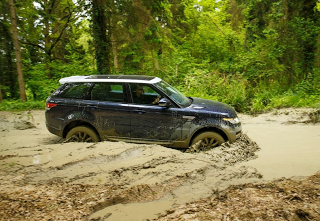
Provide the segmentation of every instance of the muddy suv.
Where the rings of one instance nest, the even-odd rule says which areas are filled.
[[[59,81],[62,85],[47,99],[45,115],[47,128],[52,133],[68,140],[82,142],[97,142],[101,140],[123,141],[139,143],[154,143],[171,147],[186,148],[195,143],[208,147],[214,147],[226,141],[234,142],[241,133],[241,124],[234,109],[223,103],[215,101],[185,96],[167,83],[157,77],[147,76],[91,75],[93,76],[73,76],[64,78]]]

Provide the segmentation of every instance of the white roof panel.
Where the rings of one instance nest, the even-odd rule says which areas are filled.
[[[161,79],[157,77],[134,75],[102,75],[100,76],[96,75],[92,75],[90,76],[72,76],[63,78],[59,80],[59,84],[70,83],[91,82],[111,82],[132,83],[145,83],[150,84],[156,83],[161,81]]]

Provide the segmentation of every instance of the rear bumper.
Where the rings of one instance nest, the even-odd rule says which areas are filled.
[[[57,128],[51,126],[46,123],[46,126],[49,132],[60,137],[64,137],[63,136],[61,129]]]

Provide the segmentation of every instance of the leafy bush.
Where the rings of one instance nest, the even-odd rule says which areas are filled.
[[[320,97],[316,95],[301,95],[293,93],[289,91],[279,96],[272,97],[271,104],[268,106],[274,108],[293,107],[310,107],[319,108],[320,106]]]
[[[191,74],[185,75],[185,80],[181,81],[177,87],[181,91],[188,96],[199,97],[218,101],[230,104],[238,111],[243,111],[246,109],[247,101],[246,91],[247,81],[240,76],[235,75],[233,76],[223,75],[216,72],[208,72],[205,70],[197,69]]]
[[[45,106],[45,102],[43,101],[32,101],[22,102],[19,100],[3,100],[0,104],[0,111],[19,111],[24,110],[39,109],[43,109],[44,111]]]
[[[41,64],[35,65],[26,72],[26,80],[27,78],[26,84],[28,99],[40,100],[44,100],[56,89],[60,86],[59,79],[70,76],[75,75],[90,75],[96,73],[88,65],[80,63],[76,61],[71,63],[65,63],[58,61],[53,61],[50,65],[50,70],[52,77],[50,80],[47,76],[47,71],[45,65]]]

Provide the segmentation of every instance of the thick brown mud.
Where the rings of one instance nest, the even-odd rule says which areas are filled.
[[[260,168],[260,153],[270,148],[257,134],[260,130],[259,126],[265,125],[265,130],[277,125],[278,129],[306,126],[307,123],[315,129],[320,127],[314,123],[315,115],[308,115],[312,122],[305,122],[301,116],[282,121],[284,117],[282,113],[268,115],[267,121],[263,115],[261,121],[249,116],[242,116],[244,133],[241,138],[232,144],[226,143],[216,148],[203,151],[184,151],[153,145],[132,144],[120,142],[80,143],[64,143],[62,139],[51,134],[45,128],[43,111],[30,111],[13,113],[1,112],[0,125],[0,176],[3,181],[0,185],[0,220],[118,220],[139,220],[156,219],[159,215],[185,204],[203,199],[223,191],[231,185],[260,182],[274,178],[268,171]],[[280,125],[276,119],[281,119]]]

